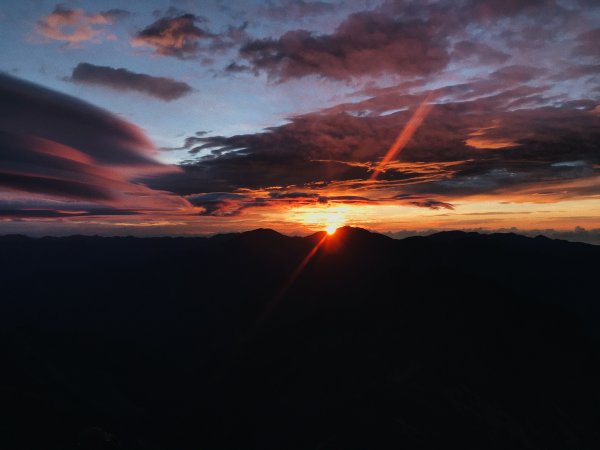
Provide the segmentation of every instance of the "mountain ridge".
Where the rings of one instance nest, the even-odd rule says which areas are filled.
[[[0,377],[0,447],[17,449],[76,450],[81,439],[95,439],[96,448],[126,448],[130,450],[254,449],[269,450],[396,448],[437,449],[451,444],[468,449],[590,449],[600,447],[597,419],[600,415],[600,306],[597,300],[598,246],[507,234],[446,233],[398,240],[357,228],[343,228],[328,236],[322,231],[306,237],[288,237],[269,229],[209,238],[66,237],[62,238],[0,237],[0,360],[6,362]]]
[[[165,240],[225,240],[242,236],[250,237],[257,236],[267,237],[272,236],[300,239],[322,237],[326,232],[320,231],[307,235],[287,235],[271,228],[258,228],[253,230],[225,233],[219,233],[207,236],[145,236],[123,235],[110,236],[98,235],[83,235],[79,234],[60,236],[31,236],[23,234],[12,234],[0,235],[0,241],[21,240],[37,240],[44,239],[48,240],[71,239],[114,239]],[[365,235],[379,235],[398,241],[417,238],[429,238],[441,241],[452,241],[458,239],[482,237],[512,237],[528,239],[545,239],[551,241],[585,245],[586,246],[600,247],[599,245],[583,242],[549,237],[542,234],[533,237],[513,232],[483,232],[455,230],[440,231],[425,235],[417,235],[398,238],[392,237],[384,233],[369,230],[362,227],[344,226],[337,229],[336,233],[356,232]]]

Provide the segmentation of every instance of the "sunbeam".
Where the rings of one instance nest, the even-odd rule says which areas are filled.
[[[431,91],[417,109],[386,154],[377,167],[371,175],[370,180],[375,180],[381,172],[385,170],[385,166],[392,160],[402,151],[428,114],[433,106],[431,102],[433,95],[432,91]]]

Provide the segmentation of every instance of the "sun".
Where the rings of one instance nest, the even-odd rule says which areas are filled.
[[[328,205],[324,206],[319,206],[301,207],[295,208],[292,212],[293,216],[290,218],[295,222],[305,224],[309,229],[316,231],[326,231],[328,235],[334,235],[337,229],[346,225],[351,221],[349,215],[352,212],[348,206],[344,205]]]
[[[332,235],[336,232],[339,227],[338,228],[338,224],[332,223],[327,223],[326,226],[325,231],[326,231],[328,235]]]
[[[325,229],[328,235],[333,235],[337,230],[339,228],[344,225],[345,221],[344,215],[340,214],[329,214],[324,217]]]

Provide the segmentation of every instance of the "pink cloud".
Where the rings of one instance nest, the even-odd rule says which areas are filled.
[[[113,10],[92,14],[87,13],[82,9],[70,9],[60,4],[56,6],[53,12],[38,20],[36,26],[37,32],[43,36],[49,39],[65,42],[72,46],[88,41],[97,41],[102,37],[106,36],[106,30],[104,27],[111,24],[117,19],[129,14],[123,10]]]
[[[265,71],[272,77],[281,81],[313,75],[334,79],[346,80],[364,75],[393,74],[411,76],[429,74],[441,70],[449,63],[446,39],[436,33],[432,26],[420,21],[404,21],[376,12],[370,11],[352,14],[340,24],[332,34],[316,35],[304,30],[289,31],[277,39],[270,38],[251,41],[240,49],[240,55],[249,61],[252,69]]]
[[[148,187],[138,180],[142,177],[151,177],[161,173],[178,173],[178,168],[162,164],[152,158],[156,151],[152,144],[137,127],[105,111],[71,97],[10,77],[0,75],[0,95],[4,100],[0,105],[0,189],[25,197],[35,195],[54,200],[54,209],[68,211],[73,202],[87,202],[88,210],[101,208],[124,209],[141,214],[155,212],[185,214],[196,211],[188,201],[177,195]]]

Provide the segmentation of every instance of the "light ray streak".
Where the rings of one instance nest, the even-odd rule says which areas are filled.
[[[276,298],[277,299],[281,298],[294,283],[308,264],[329,236],[326,232],[321,239],[317,243],[300,263],[292,273],[280,290]]]
[[[288,278],[281,288],[273,298],[271,302],[267,304],[263,311],[259,314],[249,331],[241,336],[239,341],[240,349],[256,334],[270,317],[274,309],[308,264],[323,244],[330,236],[325,231],[323,236],[303,259]]]
[[[429,113],[433,105],[431,101],[433,97],[433,92],[431,91],[417,109],[404,128],[399,134],[395,141],[377,167],[370,176],[369,180],[376,180],[379,174],[384,170],[386,165],[392,160],[403,150],[423,121]]]
[[[330,236],[325,232],[323,236],[303,259],[287,279],[281,288],[259,316],[256,321],[254,327],[256,330],[271,314],[271,313],[277,304],[283,297],[299,276],[323,244]]]

